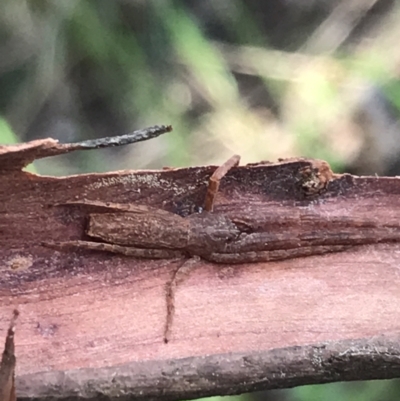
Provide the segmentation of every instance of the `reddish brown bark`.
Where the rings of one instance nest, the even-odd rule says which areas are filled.
[[[108,398],[128,396],[140,399],[186,399],[215,394],[223,394],[341,380],[400,377],[400,244],[396,242],[358,246],[344,252],[265,263],[255,263],[232,266],[200,262],[176,291],[175,317],[169,344],[162,343],[166,312],[165,286],[180,260],[140,260],[101,252],[79,251],[59,252],[42,246],[41,242],[81,239],[84,233],[87,212],[79,208],[53,207],[58,203],[80,199],[140,203],[183,214],[204,201],[208,180],[215,166],[159,171],[129,171],[58,178],[36,176],[19,170],[23,165],[57,144],[45,140],[13,147],[13,154],[6,148],[0,149],[0,338],[5,338],[11,310],[18,308],[20,313],[16,338],[17,372],[16,382],[17,396],[24,398]],[[399,228],[400,202],[400,179],[394,178],[335,176],[324,194],[306,198],[297,181],[298,170],[310,166],[309,160],[293,160],[285,162],[236,167],[222,179],[214,210],[229,213],[245,213],[250,204],[262,216],[289,215],[300,207],[308,207],[328,221],[333,216],[342,216],[357,224],[365,218]]]

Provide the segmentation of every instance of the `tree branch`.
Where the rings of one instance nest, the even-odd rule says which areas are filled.
[[[343,252],[265,263],[251,263],[233,266],[201,262],[176,290],[175,315],[170,342],[163,344],[163,332],[166,315],[165,287],[181,260],[142,260],[100,252],[82,251],[59,252],[42,246],[42,242],[84,238],[86,211],[53,205],[82,199],[144,204],[184,215],[203,203],[209,178],[215,170],[213,166],[157,171],[129,171],[58,178],[36,176],[19,170],[32,157],[23,152],[55,146],[43,140],[12,147],[12,156],[4,146],[0,153],[0,233],[1,274],[0,279],[0,337],[4,338],[9,324],[10,311],[16,308],[20,311],[16,341],[17,368],[16,388],[19,399],[67,398],[72,399],[125,398],[174,400],[342,380],[400,377],[399,309],[400,295],[400,243],[393,242],[355,246]],[[233,168],[222,180],[214,207],[214,211],[245,216],[251,208],[262,220],[295,216],[299,208],[319,216],[329,229],[330,219],[341,217],[357,225],[368,220],[399,230],[400,200],[400,180],[395,178],[335,176],[322,195],[306,197],[298,181],[298,172],[314,165],[310,160],[296,159],[273,164],[259,164]],[[282,232],[294,229],[289,225],[280,224]]]

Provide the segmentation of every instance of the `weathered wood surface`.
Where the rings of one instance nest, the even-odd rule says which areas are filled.
[[[15,339],[17,360],[16,379],[17,396],[21,398],[64,398],[75,399],[120,398],[180,400],[215,394],[224,394],[342,380],[400,377],[400,244],[396,242],[358,246],[344,252],[275,262],[231,266],[201,262],[178,288],[176,295],[176,310],[170,343],[163,344],[163,331],[166,315],[165,286],[179,260],[146,261],[100,252],[60,252],[41,246],[42,241],[80,239],[84,234],[86,212],[79,208],[53,207],[57,203],[81,199],[141,203],[181,213],[203,203],[208,178],[216,167],[204,167],[157,171],[125,171],[57,178],[32,175],[10,167],[12,160],[3,148],[0,153],[0,338],[5,338],[12,310],[18,308],[20,315]],[[235,168],[222,180],[215,211],[243,212],[250,207],[262,216],[306,208],[328,219],[341,216],[358,221],[366,218],[398,228],[400,212],[400,180],[396,178],[338,176],[330,183],[326,192],[314,198],[305,198],[295,178],[299,169],[310,164],[308,160],[294,160],[275,164],[252,165]],[[32,160],[32,152],[46,145],[44,141],[21,146],[32,148],[19,160]]]

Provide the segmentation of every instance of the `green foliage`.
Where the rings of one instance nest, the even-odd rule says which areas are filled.
[[[8,123],[2,118],[0,118],[0,143],[3,144],[10,144],[17,143],[18,139],[15,135]]]

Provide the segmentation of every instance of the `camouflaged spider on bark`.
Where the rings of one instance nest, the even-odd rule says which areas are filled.
[[[102,211],[98,213],[90,213],[86,234],[90,237],[104,242],[76,240],[44,244],[58,249],[63,248],[78,248],[111,252],[139,258],[164,259],[196,255],[211,261],[218,261],[218,253],[226,253],[226,245],[239,237],[240,231],[233,221],[224,215],[216,215],[212,213],[221,178],[232,168],[238,165],[240,157],[235,155],[221,166],[217,168],[210,178],[204,205],[204,211],[200,213],[195,213],[185,217],[163,210],[143,205],[123,204],[95,201],[73,201],[62,205],[93,206]]]

